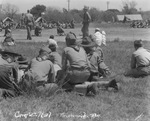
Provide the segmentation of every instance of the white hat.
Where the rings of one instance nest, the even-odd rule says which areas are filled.
[[[101,32],[103,33],[101,34],[106,35],[106,32],[104,31]]]
[[[96,28],[95,31],[100,31],[100,28]]]

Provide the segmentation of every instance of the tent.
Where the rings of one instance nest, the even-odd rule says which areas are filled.
[[[40,17],[39,16],[35,22],[37,23],[41,21],[41,22],[46,23],[46,20],[44,18]]]
[[[139,20],[143,20],[142,16],[140,15],[142,14],[126,14],[124,15],[117,15],[118,22],[119,21],[124,21],[126,18],[126,21],[130,21]]]
[[[13,19],[9,18],[11,17],[6,17],[3,21],[4,24],[6,21],[13,22]]]

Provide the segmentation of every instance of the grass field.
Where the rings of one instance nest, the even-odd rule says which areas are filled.
[[[27,95],[19,97],[13,99],[1,100],[0,105],[0,121],[149,121],[150,119],[150,81],[149,83],[150,78],[149,76],[144,78],[133,78],[125,77],[123,74],[117,75],[117,79],[120,83],[120,90],[117,92],[108,91],[100,90],[98,94],[94,97],[88,97],[80,96],[74,93],[65,93],[65,92],[53,95],[49,97],[41,96],[32,96]],[[103,47],[105,61],[112,71],[116,73],[120,73],[129,69],[130,65],[130,58],[133,51],[134,51],[133,46],[133,39],[131,35],[128,41],[118,41],[120,42],[108,41],[107,43],[107,47]],[[17,45],[11,48],[13,51],[18,52],[27,56],[31,59],[31,58],[35,57],[38,53],[39,48],[46,43],[42,42],[27,42],[25,43],[20,41],[24,41],[25,35],[17,33],[15,29],[14,36],[17,40]],[[121,28],[116,29],[114,34],[108,34],[108,37],[115,36],[115,38],[124,38],[123,35],[126,36],[127,34],[132,35],[127,32],[128,28]],[[59,47],[58,51],[61,55],[63,47],[65,47],[64,38],[56,37],[56,41],[58,38],[58,43]],[[135,35],[138,35],[135,37],[140,37],[140,33],[145,33],[141,37],[147,36],[148,38],[148,33],[149,29],[138,29],[140,30],[135,29],[136,31]],[[45,38],[45,39],[49,36],[48,31],[52,30],[44,30],[43,37],[33,37],[34,41],[39,41]],[[144,41],[144,46],[150,50],[150,41]],[[113,33],[113,28],[105,27],[106,32],[112,31]],[[128,33],[123,33],[119,36],[118,34],[121,30]],[[79,32],[77,28],[73,31]],[[95,27],[89,29],[93,31]],[[1,39],[4,37],[0,37]]]

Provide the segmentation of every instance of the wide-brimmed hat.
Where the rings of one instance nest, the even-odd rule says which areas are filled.
[[[82,9],[87,10],[90,8],[88,6],[83,6],[85,7]]]
[[[90,37],[87,37],[83,38],[82,42],[79,44],[80,46],[85,47],[92,47],[96,46],[96,43],[93,41],[92,41]]]
[[[13,50],[3,49],[5,50],[0,50],[0,54],[3,55],[18,56],[22,55],[21,54],[11,51]]]
[[[16,61],[17,63],[22,64],[28,64],[29,60],[26,56],[19,56],[17,60]]]

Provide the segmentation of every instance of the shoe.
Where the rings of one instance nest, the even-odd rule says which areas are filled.
[[[91,95],[95,96],[97,93],[98,89],[97,84],[94,83],[90,85],[87,87],[87,94],[85,95]]]
[[[113,79],[113,80],[109,82],[108,87],[108,88],[111,87],[115,89],[117,91],[118,91],[118,87],[117,83],[115,79]]]

